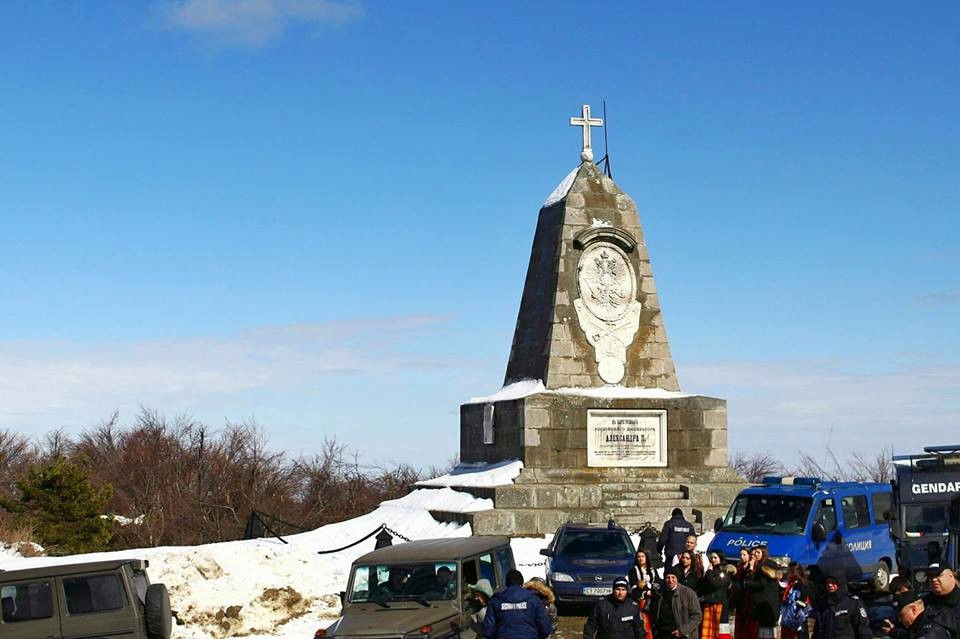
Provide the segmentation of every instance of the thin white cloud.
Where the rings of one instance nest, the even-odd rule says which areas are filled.
[[[904,357],[891,371],[876,362],[841,360],[740,361],[687,364],[681,369],[683,390],[722,397],[728,400],[729,450],[772,452],[789,464],[798,450],[821,456],[828,446],[842,458],[854,451],[871,453],[891,444],[898,453],[916,452],[927,445],[954,443],[953,426],[960,421],[960,364],[910,360]]]
[[[419,315],[367,320],[267,327],[224,338],[193,338],[91,345],[68,343],[0,342],[0,428],[49,428],[110,413],[115,407],[142,404],[150,406],[188,408],[220,397],[223,405],[230,405],[226,397],[321,386],[329,376],[347,373],[389,375],[411,370],[437,370],[451,367],[457,363],[429,354],[406,351],[396,346],[414,342],[451,318],[445,316]]]
[[[158,5],[161,23],[166,27],[192,33],[206,38],[220,46],[235,46],[254,49],[259,48],[280,37],[292,27],[305,26],[316,28],[341,24],[359,16],[361,12],[358,3],[346,0],[168,0]]]

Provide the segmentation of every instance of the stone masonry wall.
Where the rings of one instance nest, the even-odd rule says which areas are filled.
[[[509,383],[523,379],[541,379],[548,389],[567,387],[595,387],[605,385],[598,373],[595,353],[579,324],[573,304],[578,297],[577,271],[581,250],[573,245],[576,234],[601,224],[621,229],[632,236],[638,246],[627,255],[637,279],[637,298],[641,305],[640,327],[627,352],[626,372],[622,386],[679,390],[679,383],[671,356],[648,253],[634,201],[591,163],[583,163],[567,196],[555,204],[540,211],[505,381]]]

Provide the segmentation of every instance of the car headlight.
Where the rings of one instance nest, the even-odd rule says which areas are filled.
[[[771,556],[770,559],[777,563],[780,567],[785,568],[789,566],[790,560],[789,556]]]
[[[926,572],[922,570],[917,570],[914,574],[914,578],[915,582],[919,584],[923,584],[927,582],[928,576]]]
[[[572,582],[574,581],[573,577],[568,574],[560,572],[554,572],[549,575],[551,580],[557,582]]]

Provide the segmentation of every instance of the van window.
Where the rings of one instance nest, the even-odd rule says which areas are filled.
[[[63,587],[68,613],[72,615],[77,615],[99,613],[122,609],[126,606],[126,597],[121,579],[117,574],[110,573],[77,577],[63,580]]]
[[[507,573],[513,568],[513,559],[511,547],[504,547],[496,550],[496,557],[500,575],[502,580],[505,582]]]
[[[892,493],[873,493],[872,498],[872,503],[874,514],[874,524],[885,524],[884,513],[892,509]]]
[[[4,623],[13,623],[53,617],[53,606],[50,582],[39,582],[5,585],[0,588],[0,606],[2,606],[2,619]]]
[[[870,526],[871,522],[867,500],[864,495],[853,495],[841,497],[841,504],[844,520],[844,524],[847,529],[853,529]]]
[[[820,523],[828,533],[836,530],[837,526],[836,510],[833,499],[825,499],[820,505],[815,519],[815,523]]]
[[[798,497],[779,495],[739,495],[723,520],[723,530],[731,532],[753,532],[777,534],[801,534],[805,528],[808,519],[812,499],[805,497]]]

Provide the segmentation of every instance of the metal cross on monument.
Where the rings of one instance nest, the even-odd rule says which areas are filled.
[[[595,126],[603,126],[603,120],[599,118],[590,118],[591,110],[589,105],[582,105],[582,114],[580,118],[574,117],[570,117],[570,126],[582,126],[583,146],[580,156],[582,161],[592,162],[594,157],[591,146],[591,134],[590,127]]]

